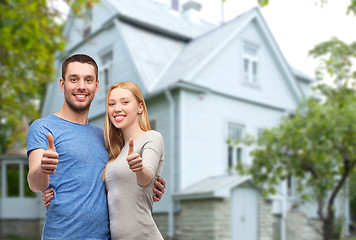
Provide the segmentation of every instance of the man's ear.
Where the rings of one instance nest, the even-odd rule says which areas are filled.
[[[99,92],[98,91],[99,85],[99,80],[97,78],[96,83],[96,88],[95,93]]]
[[[60,88],[62,91],[63,93],[64,91],[64,79],[61,78],[59,82]]]

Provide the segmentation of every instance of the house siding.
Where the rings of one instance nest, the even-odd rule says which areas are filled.
[[[183,128],[181,130],[182,137],[181,160],[181,188],[183,189],[196,182],[209,176],[221,175],[227,172],[227,147],[226,143],[227,137],[227,124],[230,122],[239,124],[245,127],[246,132],[256,136],[258,128],[270,127],[274,127],[284,113],[280,111],[241,101],[221,95],[213,93],[200,93],[184,90],[181,101],[184,106],[184,111],[181,115]],[[247,147],[244,156],[247,163],[252,162],[247,152]]]
[[[170,202],[174,191],[172,188],[171,182],[173,181],[172,178],[177,176],[172,176],[171,169],[171,164],[175,164],[176,157],[173,159],[171,159],[171,151],[170,146],[171,142],[170,123],[170,110],[169,103],[166,97],[162,94],[154,98],[151,98],[146,101],[147,106],[150,120],[156,120],[157,131],[160,132],[164,140],[164,165],[162,174],[162,178],[166,181],[166,186],[164,196],[159,203],[154,203],[153,210],[155,213],[166,212],[168,211]]]

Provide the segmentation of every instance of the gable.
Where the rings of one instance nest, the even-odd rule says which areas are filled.
[[[251,101],[268,104],[286,109],[293,108],[298,104],[299,100],[295,95],[295,91],[299,91],[299,88],[295,89],[289,84],[288,77],[283,70],[280,63],[259,29],[255,21],[252,21],[233,39],[222,49],[198,72],[190,79],[192,83],[206,87],[219,92],[225,93],[232,96],[236,96]],[[248,82],[244,79],[244,68],[243,49],[246,44],[255,46],[258,51],[258,79],[259,83],[255,84]],[[295,81],[294,77],[291,81]]]
[[[166,86],[182,81],[214,90],[218,89],[229,94],[242,97],[252,97],[256,100],[254,94],[257,93],[257,88],[253,90],[235,86],[241,79],[242,63],[241,59],[243,44],[248,43],[255,45],[260,49],[261,65],[260,74],[263,81],[261,86],[268,89],[265,93],[257,95],[262,102],[271,101],[278,104],[283,103],[284,107],[294,105],[300,101],[303,95],[289,66],[286,62],[266,24],[258,8],[253,9],[239,16],[233,20],[218,28],[194,40],[188,44],[155,86],[159,89],[163,89]],[[269,92],[274,92],[273,94],[265,95]],[[284,95],[277,95],[282,91]]]

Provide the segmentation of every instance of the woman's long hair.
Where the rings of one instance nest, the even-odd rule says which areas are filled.
[[[107,93],[106,100],[106,111],[104,129],[104,133],[105,145],[107,150],[109,154],[109,160],[104,169],[103,174],[103,180],[105,180],[105,175],[108,164],[115,160],[119,155],[125,143],[124,137],[122,131],[114,126],[110,120],[108,113],[108,108],[109,96],[112,90],[116,88],[120,88],[125,89],[129,91],[134,95],[136,99],[138,104],[142,103],[143,107],[143,110],[138,119],[140,128],[145,132],[151,130],[147,109],[142,93],[140,89],[137,85],[129,81],[124,82],[119,82],[115,84],[110,87]]]

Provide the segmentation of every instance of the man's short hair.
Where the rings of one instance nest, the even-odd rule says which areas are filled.
[[[94,67],[96,78],[98,81],[98,67],[94,59],[87,55],[83,54],[76,54],[67,58],[62,64],[62,79],[65,80],[65,74],[67,70],[67,67],[69,63],[74,62],[87,63],[93,65]]]

